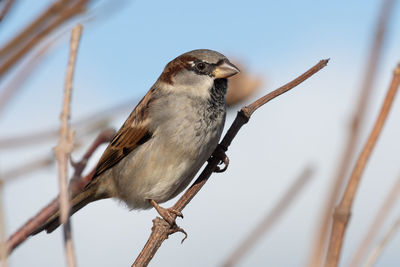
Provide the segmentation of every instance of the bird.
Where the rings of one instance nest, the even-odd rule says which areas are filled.
[[[71,197],[71,215],[90,203],[101,199],[110,198],[117,199],[126,204],[129,209],[149,209],[154,207],[163,218],[172,225],[176,221],[172,214],[182,216],[180,212],[170,209],[163,208],[159,204],[174,198],[188,186],[204,163],[208,160],[217,146],[225,124],[226,112],[225,96],[228,88],[228,78],[240,72],[238,68],[233,64],[221,53],[207,49],[197,49],[180,55],[168,63],[155,83],[137,105],[117,132],[103,153],[96,166],[94,174],[91,180],[81,192]],[[60,225],[59,218],[59,210],[33,232],[34,235],[44,230],[49,234]]]

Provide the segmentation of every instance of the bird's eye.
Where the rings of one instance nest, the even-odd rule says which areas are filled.
[[[200,62],[196,64],[196,68],[200,71],[204,71],[204,70],[206,67],[205,63],[201,62]]]

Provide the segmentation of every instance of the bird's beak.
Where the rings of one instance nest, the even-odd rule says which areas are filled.
[[[232,76],[240,72],[240,70],[234,65],[227,60],[225,60],[221,62],[223,63],[218,64],[216,68],[214,69],[213,74],[215,78],[227,78]]]

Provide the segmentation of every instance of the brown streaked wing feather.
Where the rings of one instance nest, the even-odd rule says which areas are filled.
[[[98,162],[95,173],[91,181],[87,186],[88,187],[94,179],[115,165],[132,151],[150,139],[152,135],[148,128],[149,122],[146,120],[148,115],[148,109],[150,104],[154,98],[154,94],[155,88],[152,88],[143,98],[132,112],[106,149]]]
[[[151,137],[151,133],[146,128],[142,127],[128,127],[122,130],[115,136],[116,144],[110,144],[105,151],[100,159],[95,172],[93,179],[112,167],[137,147],[147,141]]]

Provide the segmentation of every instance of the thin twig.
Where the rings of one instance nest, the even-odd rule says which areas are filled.
[[[373,266],[381,254],[383,250],[391,239],[396,233],[398,230],[400,226],[400,215],[395,221],[391,228],[389,230],[384,236],[384,237],[378,245],[378,246],[373,249],[364,266],[367,267]]]
[[[53,19],[53,16],[56,16],[64,7],[67,1],[60,0],[56,0],[45,10],[35,19],[28,24],[21,32],[14,36],[10,41],[0,48],[0,59],[4,59],[6,55],[11,53],[13,49],[14,49],[22,44],[27,42],[27,39],[31,38],[37,31],[37,29],[42,28],[48,21]]]
[[[278,202],[274,207],[251,232],[232,252],[223,265],[223,266],[228,267],[237,265],[240,260],[253,248],[262,236],[271,229],[272,226],[276,223],[298,195],[310,179],[314,170],[310,167],[308,167],[303,170],[301,174],[284,194]]]
[[[352,116],[346,142],[342,153],[340,157],[340,161],[330,187],[331,188],[322,211],[318,232],[313,244],[308,266],[317,267],[321,266],[325,251],[331,223],[333,210],[338,201],[344,185],[346,176],[348,173],[355,154],[363,122],[367,114],[367,108],[369,103],[374,82],[377,74],[378,64],[382,57],[383,45],[386,35],[389,21],[392,14],[393,5],[395,1],[391,0],[385,0],[380,11],[377,27],[375,31],[373,41],[364,73],[362,83],[356,108]]]
[[[351,175],[340,203],[335,209],[333,217],[333,222],[326,261],[326,266],[331,267],[336,267],[338,264],[345,232],[350,215],[352,206],[358,187],[360,181],[366,165],[378,138],[380,134],[389,112],[400,83],[400,65],[399,63],[394,71],[393,78],[380,111],[379,115],[371,132],[358,158]]]
[[[9,254],[18,246],[21,244],[31,235],[42,225],[56,212],[59,210],[59,202],[58,198],[56,198],[29,220],[22,226],[13,234],[9,238],[7,241],[7,249]],[[69,187],[71,196],[73,196],[82,191],[84,187],[88,184],[92,177],[95,169],[94,169],[88,174],[84,176],[78,177],[86,166],[88,159],[92,156],[95,151],[101,144],[110,142],[115,134],[115,130],[107,129],[99,134],[80,161],[72,165],[75,166],[79,166],[75,171]]]
[[[70,208],[67,176],[68,178],[68,161],[73,148],[73,130],[69,127],[70,107],[72,88],[72,84],[78,48],[82,31],[82,25],[79,24],[72,30],[70,46],[70,55],[68,63],[65,84],[63,108],[62,110],[61,117],[60,138],[59,143],[55,149],[55,153],[58,164],[59,174],[60,200],[60,224],[63,224],[65,248],[66,249],[67,265],[70,267],[76,266],[75,254],[73,248],[71,229],[69,219]]]
[[[379,207],[378,212],[370,226],[365,236],[360,243],[356,252],[350,262],[349,266],[354,266],[352,267],[360,266],[361,261],[366,254],[372,242],[375,238],[378,232],[381,228],[384,222],[397,200],[400,196],[400,177],[396,182],[387,196],[381,207]]]
[[[327,65],[328,60],[321,60],[320,62],[303,74],[294,80],[270,93],[249,105],[249,106],[243,108],[238,112],[237,116],[222,140],[214,152],[212,158],[208,163],[200,175],[196,180],[191,187],[189,187],[172,208],[177,211],[181,212],[184,208],[193,198],[207,181],[216,168],[219,163],[223,158],[224,153],[228,148],[241,127],[249,121],[251,115],[255,110],[281,94],[285,93],[299,84],[314,74]],[[180,230],[178,227],[172,227],[162,219],[157,216],[153,221],[152,233],[141,252],[132,265],[134,267],[143,266],[147,266],[165,239],[167,239],[169,235]]]

